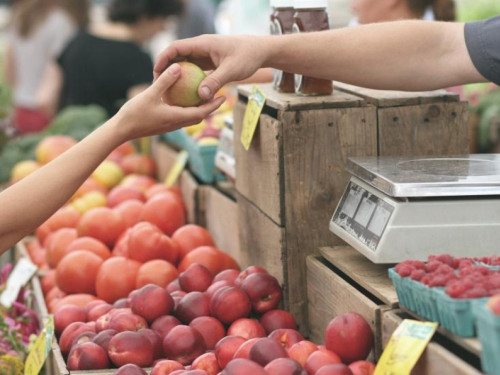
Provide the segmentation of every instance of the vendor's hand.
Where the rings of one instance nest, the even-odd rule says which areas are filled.
[[[196,64],[206,71],[215,70],[200,84],[199,91],[200,97],[206,100],[211,98],[226,84],[233,81],[240,81],[250,77],[260,68],[264,65],[269,54],[269,47],[265,37],[204,35],[196,38],[181,40],[172,43],[158,58],[154,70],[156,79],[171,63],[187,60]]]
[[[183,108],[168,105],[161,100],[164,93],[180,76],[180,68],[178,64],[174,64],[161,74],[149,88],[126,103],[117,114],[115,123],[117,127],[116,131],[122,135],[123,141],[169,132],[187,126],[199,123],[210,114],[219,108],[225,100],[223,96],[212,100],[198,107]]]

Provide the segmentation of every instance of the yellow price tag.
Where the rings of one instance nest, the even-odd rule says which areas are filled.
[[[374,375],[409,375],[427,346],[439,324],[432,322],[423,322],[411,320],[404,320],[400,326],[396,330],[393,334],[377,365]]]
[[[176,160],[174,164],[170,170],[169,173],[166,178],[165,183],[168,187],[172,187],[175,184],[183,170],[184,170],[188,160],[189,156],[187,150],[182,150],[184,151],[179,152],[177,156]]]
[[[259,121],[260,115],[265,104],[266,100],[266,95],[256,86],[254,86],[245,111],[241,136],[241,142],[246,150],[248,151],[255,132],[257,126]]]
[[[144,155],[150,155],[151,153],[151,138],[149,137],[144,137],[139,140],[140,144],[141,153]]]
[[[43,330],[38,337],[28,355],[25,365],[24,374],[27,375],[38,375],[44,364],[50,352],[51,348],[52,340],[54,333],[54,322],[51,314]]]

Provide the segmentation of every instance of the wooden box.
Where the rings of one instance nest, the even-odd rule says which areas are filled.
[[[328,224],[349,179],[349,174],[343,170],[348,157],[365,156],[460,154],[468,151],[468,132],[466,104],[458,102],[458,96],[441,92],[409,94],[387,93],[387,98],[373,99],[369,96],[336,91],[330,96],[310,98],[275,92],[270,86],[264,85],[260,87],[267,95],[267,100],[250,148],[247,152],[239,142],[247,100],[251,94],[252,86],[241,86],[239,100],[235,107],[234,119],[237,190],[240,197],[238,205],[242,259],[246,262],[270,268],[285,286],[285,305],[303,325],[307,320],[307,309],[304,297],[306,292],[306,257],[317,252],[320,247],[342,245],[343,241],[330,232]]]

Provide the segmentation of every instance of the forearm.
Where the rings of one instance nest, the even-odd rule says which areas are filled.
[[[31,233],[54,213],[60,207],[69,200],[73,194],[113,149],[125,141],[125,137],[121,135],[119,128],[121,121],[119,117],[115,117],[62,155],[36,172],[17,183],[0,194],[0,205],[1,209],[0,222],[0,254],[5,251],[25,236]]]
[[[416,21],[404,21],[362,26],[325,32],[297,34],[283,37],[268,37],[266,44],[268,51],[265,65],[287,71],[302,74],[306,74],[370,88],[392,90],[421,91],[437,89],[486,80],[475,69],[469,56],[465,42],[463,24]]]

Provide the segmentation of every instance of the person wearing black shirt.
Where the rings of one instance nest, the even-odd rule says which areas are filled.
[[[52,98],[52,103],[47,103],[47,107],[52,107],[52,111],[74,105],[83,105],[96,104],[105,108],[111,116],[115,114],[124,102],[146,89],[153,80],[153,64],[150,55],[143,51],[141,47],[164,28],[167,17],[180,14],[182,7],[182,0],[113,0],[109,7],[108,22],[78,34],[69,44],[45,76],[44,83],[40,96],[46,98],[46,102]]]

